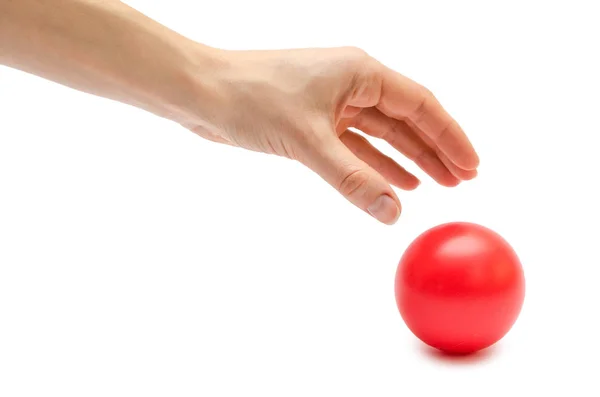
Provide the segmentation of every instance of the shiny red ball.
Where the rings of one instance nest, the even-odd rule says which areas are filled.
[[[458,354],[472,353],[490,346],[505,336],[515,323],[521,311],[525,295],[525,281],[522,265],[514,250],[499,234],[483,226],[471,223],[458,222],[443,224],[428,230],[416,238],[409,246],[399,262],[395,282],[396,302],[401,315],[410,331],[425,343],[444,352]]]

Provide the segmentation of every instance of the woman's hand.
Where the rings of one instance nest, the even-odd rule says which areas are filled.
[[[386,67],[362,51],[354,48],[271,51],[216,52],[212,55],[221,61],[220,66],[200,78],[197,84],[202,90],[202,107],[188,116],[181,124],[204,138],[252,150],[283,156],[300,162],[317,173],[350,201],[382,222],[392,225],[400,215],[400,203],[390,184],[410,191],[420,185],[417,178],[374,147],[361,135],[348,129],[353,127],[373,137],[385,140],[406,157],[414,162],[441,185],[452,186],[475,177],[479,159],[464,132],[427,89]]]
[[[384,66],[363,52],[352,48],[275,51],[224,51],[201,45],[170,30],[119,1],[66,0],[58,2],[41,2],[36,0],[0,1],[0,63],[58,82],[76,89],[133,105],[179,123],[209,140],[292,158],[312,169],[358,207],[384,223],[393,224],[400,214],[400,203],[389,183],[403,189],[415,189],[419,181],[395,162],[378,151],[362,136],[349,130],[352,126],[371,136],[385,140],[443,185],[452,186],[475,176],[478,158],[464,133],[428,90]]]

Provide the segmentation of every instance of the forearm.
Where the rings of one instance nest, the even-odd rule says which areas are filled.
[[[213,56],[214,50],[194,43],[148,18],[119,1],[69,0],[0,0],[0,63],[93,94],[113,99],[145,109],[161,116],[177,119],[179,113],[184,113],[197,106],[203,93],[190,80],[197,82],[199,74],[216,67],[217,58]]]

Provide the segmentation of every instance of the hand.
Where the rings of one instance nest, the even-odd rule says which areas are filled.
[[[415,189],[420,183],[417,178],[374,147],[362,136],[348,129],[353,127],[375,138],[383,139],[422,169],[441,185],[452,186],[475,177],[479,159],[467,137],[456,121],[446,112],[430,91],[402,75],[391,70],[360,50],[352,48],[273,51],[221,52],[218,58],[225,63],[216,71],[212,69],[209,85],[206,76],[197,84],[204,89],[202,108],[185,118],[183,125],[203,137],[214,141],[297,160],[317,173],[356,206],[386,224],[394,224],[400,213],[400,202],[390,184],[406,190]]]
[[[378,151],[362,136],[349,130],[352,126],[371,136],[385,140],[420,167],[441,185],[451,186],[476,176],[478,158],[465,134],[428,90],[386,67],[360,50],[352,48],[295,50],[291,51],[221,51],[201,45],[166,28],[119,1],[64,0],[57,4],[32,0],[0,1],[0,63],[14,67],[84,91],[133,105],[180,123],[203,137],[219,142],[294,159],[312,169],[358,207],[386,224],[395,223],[400,213],[400,203],[389,183],[403,189],[415,189],[420,181],[395,162]]]

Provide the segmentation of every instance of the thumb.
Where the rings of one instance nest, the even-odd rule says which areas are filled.
[[[401,211],[401,206],[398,198],[385,178],[367,164],[354,155],[341,141],[334,133],[332,137],[319,145],[308,148],[305,158],[305,164],[319,175],[352,203],[381,222],[390,225],[396,223]]]

